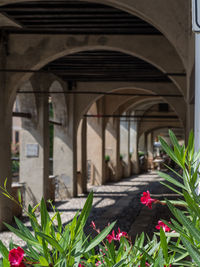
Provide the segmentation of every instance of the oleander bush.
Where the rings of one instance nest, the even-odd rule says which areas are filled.
[[[91,231],[96,231],[96,237],[86,236],[84,232],[84,227],[92,207],[93,193],[90,193],[81,212],[77,212],[72,221],[65,226],[63,226],[60,213],[54,208],[54,214],[51,218],[46,207],[45,201],[42,199],[39,205],[32,207],[30,205],[26,212],[29,218],[32,228],[31,232],[19,219],[15,218],[17,229],[5,223],[9,230],[26,242],[26,246],[22,248],[10,241],[9,250],[0,240],[0,252],[2,256],[1,266],[21,267],[30,266],[84,267],[88,266],[121,267],[143,267],[150,266],[154,267],[193,266],[200,266],[200,209],[199,180],[199,161],[200,153],[195,152],[193,133],[190,134],[188,146],[180,146],[173,132],[169,131],[170,138],[173,145],[173,149],[160,137],[160,141],[163,149],[180,168],[179,172],[169,167],[170,172],[174,173],[173,177],[166,173],[159,172],[160,176],[167,180],[164,184],[178,195],[180,199],[170,201],[166,199],[162,201],[152,198],[149,191],[143,193],[141,197],[141,202],[149,208],[157,204],[167,205],[173,216],[169,222],[161,219],[155,227],[155,232],[151,240],[143,233],[134,240],[131,240],[127,233],[120,230],[114,231],[113,229],[115,222],[108,224],[106,228],[101,230],[96,228],[95,222],[91,221]],[[14,201],[14,199],[7,190],[5,181],[2,193]],[[40,217],[36,216],[36,210],[39,206],[40,212]],[[20,193],[18,204],[22,206]]]

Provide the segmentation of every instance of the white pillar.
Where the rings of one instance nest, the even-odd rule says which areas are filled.
[[[100,185],[105,184],[107,178],[105,175],[105,133],[104,118],[87,118],[87,152],[88,158],[91,162],[91,182],[96,185]]]
[[[22,123],[23,129],[21,130],[20,151],[20,181],[26,183],[26,204],[34,205],[40,202],[40,201],[43,196],[46,201],[50,197],[49,192],[48,180],[49,176],[49,125],[48,121],[49,119],[48,96],[38,97],[38,112],[37,121],[35,121],[36,117],[31,120],[23,118]]]
[[[132,171],[133,174],[139,174],[139,166],[138,149],[138,122],[136,121],[131,121],[130,124],[130,151],[131,155]]]
[[[114,181],[118,181],[121,177],[121,167],[119,145],[119,120],[120,119],[116,118],[112,121],[110,121],[107,123],[106,132],[106,155],[109,155],[110,157],[110,163],[112,167],[113,173],[113,179]]]
[[[148,160],[148,168],[153,169],[153,134],[151,131],[147,136],[147,144]]]
[[[125,170],[124,175],[125,177],[129,177],[131,173],[130,162],[130,121],[127,121],[123,119],[120,122],[120,153],[123,157],[123,161],[125,164]]]
[[[195,138],[195,150],[198,151],[199,151],[200,147],[200,115],[199,117],[200,111],[200,34],[196,33],[195,36],[195,130],[194,134]]]
[[[63,199],[77,196],[77,150],[76,152],[77,144],[77,133],[75,127],[74,114],[75,100],[74,96],[69,96],[69,116],[68,125],[57,126],[56,124],[54,127],[54,138],[53,161],[53,171],[54,175],[58,177],[59,183],[59,190],[60,198]],[[57,115],[56,118],[59,121],[60,118]]]

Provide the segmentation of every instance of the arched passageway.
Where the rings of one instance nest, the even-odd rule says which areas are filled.
[[[53,158],[52,174],[62,183],[63,199],[87,192],[87,179],[88,175],[87,160],[91,162],[93,168],[91,173],[92,183],[100,185],[112,180],[117,181],[134,173],[137,174],[141,171],[138,154],[142,142],[147,151],[147,136],[156,132],[154,128],[179,127],[186,133],[192,124],[191,83],[190,79],[193,63],[189,55],[192,51],[192,37],[188,35],[188,5],[185,0],[177,11],[179,0],[175,3],[170,0],[164,4],[165,8],[160,13],[161,1],[154,1],[151,12],[144,0],[124,1],[89,1],[51,2],[51,6],[47,1],[11,1],[3,0],[0,4],[0,25],[1,29],[0,50],[1,63],[0,72],[1,83],[0,114],[0,121],[3,130],[0,134],[0,177],[8,177],[8,188],[12,182],[10,170],[10,149],[6,148],[11,139],[11,124],[13,104],[17,96],[20,100],[21,113],[31,114],[31,118],[22,118],[22,135],[20,153],[20,180],[26,182],[27,202],[31,199],[37,202],[43,195],[46,199],[51,198],[49,176],[49,156]],[[12,213],[4,212],[9,207],[4,198],[0,198],[0,219],[6,221],[12,218]],[[49,118],[49,106],[53,107],[54,118]],[[169,110],[159,111],[158,106],[167,105]],[[36,150],[34,154],[27,154],[28,147]],[[53,139],[49,131],[49,123],[54,130]],[[177,18],[183,19],[183,24],[179,23]],[[176,21],[172,14],[176,10]],[[54,151],[49,154],[50,146]]]

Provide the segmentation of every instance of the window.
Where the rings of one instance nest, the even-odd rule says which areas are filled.
[[[19,131],[15,131],[15,143],[19,143]]]

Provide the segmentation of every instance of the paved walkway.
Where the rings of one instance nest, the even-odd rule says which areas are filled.
[[[89,189],[94,191],[93,207],[85,229],[86,233],[91,233],[90,222],[93,220],[100,229],[104,228],[108,223],[117,220],[116,229],[118,226],[122,230],[130,233],[134,238],[136,231],[140,232],[150,225],[151,217],[155,215],[155,207],[153,210],[149,210],[140,203],[140,197],[143,191],[149,190],[152,196],[156,198],[161,197],[168,191],[159,183],[162,179],[154,172],[150,173],[144,174],[124,179],[117,183],[112,183],[101,186],[94,186]],[[86,200],[86,196],[80,196],[80,197],[71,199],[63,202],[57,202],[56,205],[57,209],[62,213],[62,220],[64,224],[68,223],[74,216],[76,212],[82,208]],[[2,240],[7,246],[11,237],[15,243],[19,245],[23,245],[23,243],[11,233],[7,231],[0,233],[0,240]],[[142,219],[140,215],[143,215]]]

